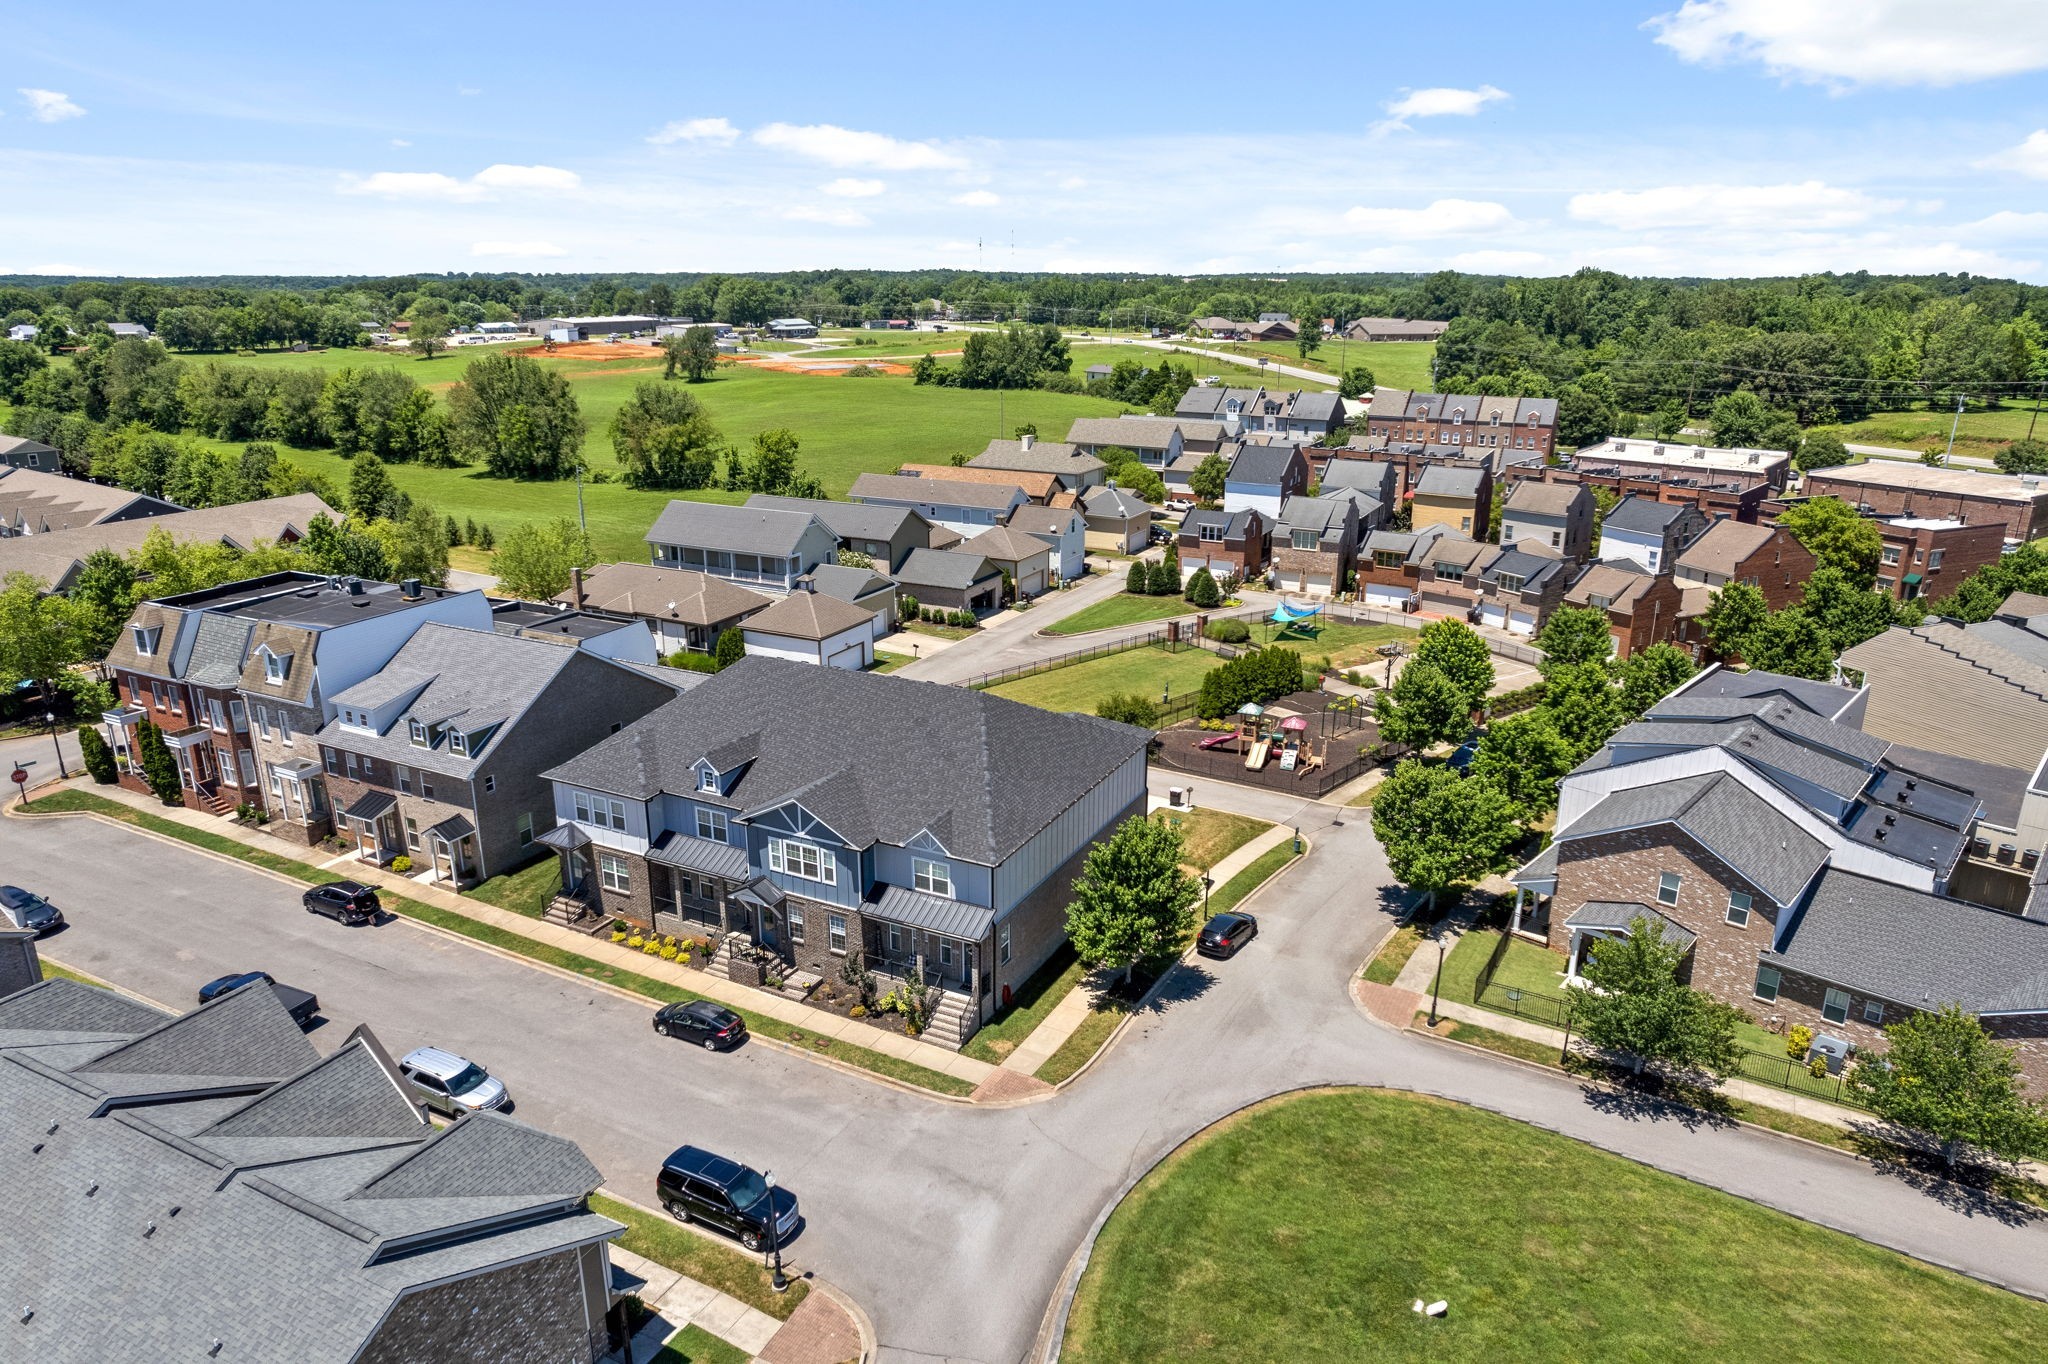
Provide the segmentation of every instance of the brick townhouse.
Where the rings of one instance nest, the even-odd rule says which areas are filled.
[[[1770,610],[1781,610],[1799,603],[1816,565],[1815,556],[1784,528],[1723,521],[1713,523],[1670,562],[1679,586],[1702,586],[1716,590],[1734,581],[1758,588]]]
[[[1509,396],[1453,395],[1383,388],[1375,392],[1367,414],[1367,433],[1392,445],[1447,445],[1489,452],[1510,451],[1548,457],[1555,448],[1557,400]]]
[[[1989,472],[1872,459],[1863,463],[1816,470],[1806,474],[1801,490],[1809,495],[1832,495],[1879,518],[1922,518],[1960,521],[1972,525],[1995,523],[2002,527],[2005,541],[2013,543],[2031,541],[2048,534],[2048,480],[2032,475],[2013,476]]]

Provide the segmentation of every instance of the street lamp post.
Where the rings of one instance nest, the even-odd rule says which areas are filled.
[[[1436,1026],[1438,1019],[1438,1011],[1441,977],[1445,959],[1446,947],[1443,935],[1439,932],[1435,935],[1439,953],[1439,962],[1433,980],[1429,1023],[1432,1029]]]
[[[1405,651],[1400,643],[1392,642],[1381,646],[1377,650],[1380,656],[1386,659],[1386,686],[1391,687],[1393,680],[1393,671],[1395,662],[1404,655]]]
[[[768,1170],[763,1177],[768,1193],[768,1246],[764,1258],[764,1267],[770,1267],[768,1262],[772,1260],[771,1288],[778,1294],[787,1291],[790,1282],[785,1276],[779,1248],[777,1232],[778,1215],[773,1199],[776,1182],[774,1171]]]
[[[56,725],[56,718],[52,711],[46,710],[44,718],[55,748],[61,778],[68,778],[61,747],[61,742],[58,737]]]

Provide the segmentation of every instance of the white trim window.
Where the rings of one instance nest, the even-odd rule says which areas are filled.
[[[1840,1024],[1846,1021],[1851,1003],[1851,997],[1848,992],[1830,987],[1825,992],[1823,1005],[1821,1011],[1822,1018],[1829,1023]]]
[[[912,857],[913,885],[917,891],[947,898],[953,898],[953,888],[948,864],[936,860]]]
[[[728,842],[728,830],[727,817],[723,812],[709,809],[700,806],[695,809],[695,824],[697,838],[723,843]]]
[[[625,806],[623,802],[578,791],[574,793],[574,815],[577,822],[624,831],[626,827]]]
[[[1657,894],[1657,899],[1660,904],[1667,906],[1677,906],[1682,877],[1680,873],[1667,871],[1660,873]]]
[[[604,889],[620,893],[630,893],[630,865],[624,857],[601,852],[598,857],[600,880]]]
[[[791,944],[800,946],[805,943],[806,916],[801,909],[791,906],[786,914],[786,918]]]
[[[1730,890],[1725,922],[1736,927],[1746,927],[1750,917],[1753,903],[1752,896],[1745,892]]]
[[[767,848],[768,864],[771,871],[828,885],[836,885],[836,862],[822,847],[804,841],[785,839],[769,839]]]
[[[1869,1000],[1864,1003],[1862,1013],[1863,1021],[1873,1027],[1883,1027],[1885,1007],[1881,1002],[1874,1000]]]
[[[1752,993],[1757,999],[1767,1002],[1777,1002],[1781,985],[1781,972],[1776,968],[1765,965],[1759,965]]]
[[[1011,925],[1006,922],[999,926],[998,945],[998,958],[999,964],[1007,965],[1011,958]]]
[[[841,914],[828,914],[828,926],[829,948],[832,953],[842,955],[847,952],[846,918]]]

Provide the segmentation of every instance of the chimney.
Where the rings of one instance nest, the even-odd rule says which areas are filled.
[[[583,609],[585,604],[584,571],[581,566],[571,566],[570,603],[572,608],[579,611]]]
[[[1026,450],[1031,449],[1035,443],[1035,433],[1029,432],[1025,432],[1020,437],[1020,448]]]

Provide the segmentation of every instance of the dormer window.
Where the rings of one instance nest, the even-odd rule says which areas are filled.
[[[450,751],[456,754],[467,756],[470,750],[469,736],[465,733],[460,731],[451,731],[449,739]]]
[[[718,784],[717,773],[707,766],[700,769],[699,774],[699,791],[716,791]]]
[[[153,654],[160,631],[160,627],[134,626],[132,632],[135,650],[138,655],[149,656]]]
[[[408,730],[410,742],[415,746],[424,747],[430,746],[430,740],[427,728],[423,723],[417,720],[413,720],[409,722]]]
[[[264,654],[265,676],[267,682],[273,684],[281,684],[285,679],[287,668],[287,658],[267,651]]]

